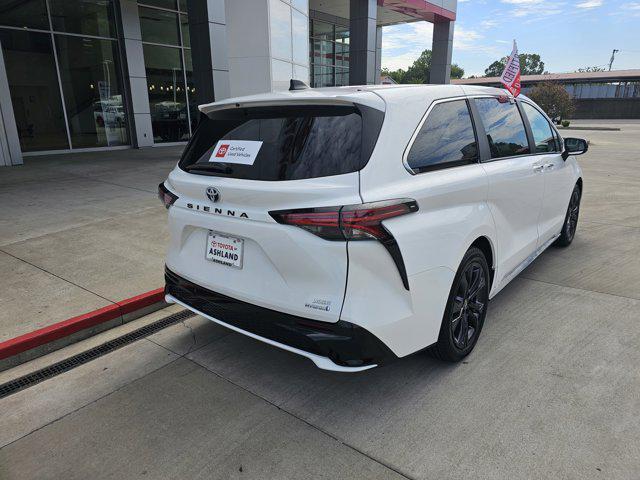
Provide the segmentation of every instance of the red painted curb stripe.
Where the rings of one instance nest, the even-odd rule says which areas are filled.
[[[154,304],[164,300],[164,288],[159,288],[116,303],[82,315],[77,316],[0,343],[0,360],[23,352],[70,335],[79,331],[92,327]]]
[[[149,306],[164,300],[164,287],[156,289],[118,302],[117,303],[120,307],[122,316],[124,315]]]

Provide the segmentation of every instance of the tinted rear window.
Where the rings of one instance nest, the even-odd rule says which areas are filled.
[[[304,179],[344,174],[358,171],[366,165],[382,123],[382,112],[362,106],[280,106],[266,107],[240,108],[215,112],[203,117],[180,162],[180,167],[192,173],[246,179],[271,181]],[[227,149],[231,150],[238,145],[246,145],[252,153],[247,157],[252,164],[239,164],[225,155]]]
[[[443,167],[462,165],[477,162],[477,147],[475,134],[470,114],[465,100],[457,100],[436,104],[432,109],[416,137],[407,158],[408,166],[416,172],[421,172]]]

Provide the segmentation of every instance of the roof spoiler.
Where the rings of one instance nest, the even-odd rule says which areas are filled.
[[[290,84],[289,91],[305,90],[311,88],[307,85],[303,81],[294,79],[290,79]]]

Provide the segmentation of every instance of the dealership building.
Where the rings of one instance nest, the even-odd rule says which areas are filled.
[[[382,26],[425,20],[434,24],[431,83],[448,83],[457,0],[201,0],[0,0],[0,166],[22,164],[23,157],[45,153],[145,147],[186,142],[196,127],[200,116],[196,105],[230,97],[286,89],[291,78],[302,80],[315,87],[378,83],[380,77]]]

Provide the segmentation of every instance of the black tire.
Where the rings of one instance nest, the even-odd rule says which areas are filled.
[[[581,188],[579,184],[576,184],[572,192],[561,233],[558,239],[556,240],[555,245],[561,247],[566,247],[570,245],[574,239],[577,228],[579,214],[581,195]]]
[[[428,351],[432,356],[445,361],[458,362],[468,355],[473,349],[481,332],[487,312],[490,283],[489,267],[482,251],[475,247],[471,247],[466,253],[455,276],[445,310],[437,343],[431,346]]]

